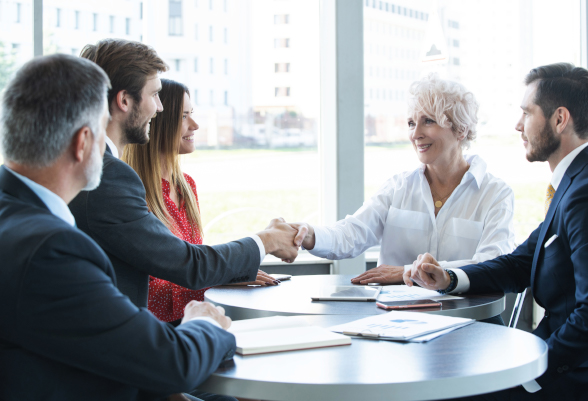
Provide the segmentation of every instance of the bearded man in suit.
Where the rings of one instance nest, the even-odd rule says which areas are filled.
[[[149,275],[195,290],[216,285],[245,282],[267,285],[277,285],[275,278],[258,271],[261,261],[267,252],[287,261],[293,261],[297,255],[298,245],[293,241],[297,231],[284,223],[282,219],[274,219],[265,230],[246,238],[216,246],[192,245],[178,238],[148,210],[144,186],[134,169],[118,159],[127,144],[143,144],[149,141],[149,123],[156,113],[163,110],[158,94],[162,87],[158,74],[167,70],[167,66],[152,48],[141,43],[117,39],[105,39],[94,45],[87,45],[80,55],[98,64],[109,76],[112,86],[108,94],[108,103],[111,119],[107,127],[107,147],[104,158],[102,183],[92,192],[82,191],[69,205],[79,227],[100,245],[112,261],[118,280],[118,288],[138,306],[147,307]]]
[[[561,63],[534,68],[525,79],[527,87],[521,107],[523,112],[515,128],[521,133],[528,161],[547,161],[553,173],[547,193],[545,219],[526,241],[511,253],[480,264],[466,266],[461,269],[443,270],[430,254],[420,255],[413,268],[404,275],[405,284],[412,285],[413,281],[426,288],[452,293],[469,292],[520,292],[531,285],[535,301],[545,309],[545,315],[534,333],[548,344],[548,368],[538,379],[516,388],[469,398],[473,400],[588,400],[588,148],[588,70]]]

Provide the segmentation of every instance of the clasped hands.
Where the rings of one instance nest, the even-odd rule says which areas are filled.
[[[439,264],[433,256],[428,253],[418,255],[417,260],[414,261],[412,268],[406,271],[403,276],[403,279],[406,285],[410,287],[415,283],[424,288],[431,290],[443,290],[447,289],[451,282],[449,275]]]
[[[263,242],[266,252],[275,256],[288,263],[292,263],[297,257],[299,248],[309,236],[309,231],[313,229],[308,225],[304,223],[286,223],[283,218],[274,218],[270,223],[265,230],[257,234]]]

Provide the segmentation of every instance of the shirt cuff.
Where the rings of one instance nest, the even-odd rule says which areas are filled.
[[[210,317],[206,317],[202,316],[204,317],[195,317],[190,320],[191,321],[198,320],[202,320],[212,324],[217,327],[222,329],[222,326],[215,320]]]
[[[313,249],[308,251],[312,254],[316,256],[323,256],[331,252],[332,244],[332,238],[328,229],[318,226],[314,226],[315,241],[315,245]]]
[[[406,272],[411,270],[413,266],[412,264],[407,264],[409,265],[404,265],[404,271],[406,274]]]
[[[449,269],[451,270],[455,273],[458,280],[458,282],[457,287],[450,293],[459,293],[466,292],[468,291],[470,287],[470,283],[469,278],[465,272],[461,269]]]
[[[535,380],[531,380],[531,381],[523,383],[522,385],[525,390],[530,393],[534,393],[542,389],[542,388]]]
[[[266,253],[265,248],[261,239],[258,235],[254,234],[249,237],[251,238],[255,241],[259,248],[260,254],[260,263],[264,260]]]

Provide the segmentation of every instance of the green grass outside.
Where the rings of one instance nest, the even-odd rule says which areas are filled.
[[[312,190],[296,191],[280,190],[236,192],[216,192],[200,195],[200,205],[202,212],[202,219],[205,227],[217,216],[228,211],[245,207],[255,207],[255,210],[247,210],[230,215],[219,221],[209,230],[205,232],[204,242],[208,244],[217,244],[244,237],[262,230],[266,227],[272,218],[281,217],[290,222],[300,221],[304,219],[311,224],[319,223],[317,211],[319,210],[318,190]]]

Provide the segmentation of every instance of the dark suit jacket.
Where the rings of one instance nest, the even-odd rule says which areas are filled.
[[[254,240],[247,238],[216,246],[192,245],[179,239],[147,209],[145,190],[139,177],[131,167],[114,157],[108,148],[105,153],[102,179],[99,187],[92,191],[82,191],[69,205],[78,227],[96,241],[109,257],[114,267],[120,291],[127,296],[138,306],[147,306],[149,275],[166,280],[191,289],[198,289],[221,284],[251,281],[255,279],[260,263],[259,249]]]
[[[145,309],[139,309],[115,287],[115,276],[108,257],[88,236],[51,214],[43,202],[23,183],[4,168],[0,167],[0,319],[0,397],[2,401],[42,400],[64,401],[69,400],[150,400],[193,389],[218,367],[219,363],[234,354],[235,344],[233,335],[207,322],[195,320],[174,329],[169,325],[159,321]]]
[[[510,254],[480,264],[463,267],[471,282],[470,292],[502,291],[507,292],[520,292],[531,285],[536,302],[546,310],[544,318],[534,333],[548,343],[548,369],[537,381],[546,389],[554,385],[565,387],[566,378],[574,377],[575,383],[583,383],[583,395],[588,393],[588,359],[588,147],[578,154],[566,171],[552,201],[544,222],[533,232],[527,240]],[[555,235],[556,239],[546,248],[545,243]],[[547,392],[536,392],[538,398]]]

